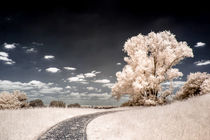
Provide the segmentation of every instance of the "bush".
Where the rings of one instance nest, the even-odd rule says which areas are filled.
[[[23,92],[17,91],[13,91],[13,93],[5,92],[0,93],[0,109],[16,109],[28,107],[27,98],[26,94]]]
[[[31,101],[30,100],[29,106],[34,107],[44,107],[43,101],[40,99],[36,99]]]
[[[63,101],[51,101],[49,106],[52,107],[64,107],[65,109],[66,105]]]
[[[210,92],[210,85],[209,87],[210,79],[210,74],[198,72],[196,73],[190,73],[190,75],[188,75],[186,83],[185,83],[181,89],[181,90],[178,91],[175,97],[178,100],[186,99],[190,97],[199,95],[204,94]]]
[[[66,107],[70,107],[73,108],[71,107],[80,108],[81,107],[79,103],[73,103],[75,104],[70,104]]]

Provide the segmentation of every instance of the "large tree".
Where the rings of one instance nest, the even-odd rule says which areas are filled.
[[[112,95],[118,99],[122,96],[120,95],[129,94],[133,102],[137,102],[141,104],[149,103],[154,104],[159,103],[167,96],[173,92],[169,90],[162,91],[161,87],[161,83],[166,81],[170,81],[183,75],[178,69],[173,67],[186,57],[193,57],[192,49],[188,46],[186,42],[178,42],[173,34],[169,31],[165,31],[156,33],[152,32],[147,35],[140,34],[129,39],[125,42],[123,51],[129,55],[123,59],[127,63],[121,72],[116,72],[117,81],[112,89]]]

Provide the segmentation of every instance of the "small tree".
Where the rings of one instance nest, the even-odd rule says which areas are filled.
[[[44,107],[43,101],[40,99],[36,99],[31,101],[30,101],[29,105],[32,107]]]
[[[161,89],[161,85],[160,84],[166,81],[171,81],[176,78],[183,75],[177,68],[171,68],[174,66],[186,57],[193,57],[192,49],[188,46],[186,42],[178,42],[173,34],[168,31],[165,31],[157,33],[152,32],[145,36],[140,34],[129,39],[125,42],[123,51],[127,53],[128,57],[123,58],[127,64],[121,72],[116,72],[117,81],[112,89],[112,95],[118,99],[125,94],[129,94],[133,102],[139,105],[145,104],[150,105],[159,104],[157,103],[162,103],[165,101],[161,101],[171,94],[168,89],[165,94]],[[161,94],[161,98],[157,98],[159,94]]]
[[[187,81],[180,90],[181,91],[178,91],[175,97],[175,98],[179,100],[186,99],[190,97],[199,95],[203,94],[210,93],[210,74],[198,72],[194,73],[190,73],[190,75],[188,75],[187,80]]]
[[[75,108],[80,108],[81,107],[79,103],[73,103],[75,104],[70,104],[66,107]]]
[[[49,106],[52,107],[64,107],[65,109],[66,105],[63,101],[51,101]]]

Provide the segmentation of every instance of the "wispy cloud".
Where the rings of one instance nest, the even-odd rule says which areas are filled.
[[[30,49],[26,49],[26,53],[36,53],[38,51],[34,48],[28,48]]]
[[[32,42],[33,45],[39,46],[43,46],[45,44],[37,42]]]
[[[96,71],[95,70],[89,73],[85,73],[85,75],[84,73],[85,77],[89,78],[94,77],[98,74],[102,72]]]
[[[77,69],[73,67],[64,67],[65,70],[73,71]]]
[[[105,84],[110,83],[110,80],[106,79],[100,79],[98,80],[94,80],[93,82],[97,83],[101,83]]]
[[[206,43],[201,42],[197,42],[195,46],[193,47],[202,47],[206,45]]]
[[[51,55],[46,55],[45,54],[44,59],[49,60],[55,59],[55,56]]]
[[[11,58],[10,60],[8,53],[4,52],[0,52],[0,61],[3,61],[5,63],[3,64],[11,65],[15,63]]]
[[[197,61],[193,63],[196,64],[198,66],[209,65],[210,64],[210,60],[200,60],[202,61]]]
[[[52,73],[56,73],[60,72],[60,69],[59,69],[55,67],[49,67],[51,68],[47,68],[46,71]]]
[[[11,44],[5,43],[3,45],[5,49],[11,50],[9,49],[15,49],[17,47],[15,45],[17,44],[13,43]]]

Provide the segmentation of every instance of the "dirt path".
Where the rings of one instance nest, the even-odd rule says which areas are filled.
[[[85,115],[74,117],[63,121],[54,126],[46,132],[41,136],[37,139],[40,140],[87,140],[86,129],[87,126],[90,121],[99,116],[110,113],[119,112],[117,111],[105,111],[107,112],[102,112]]]

